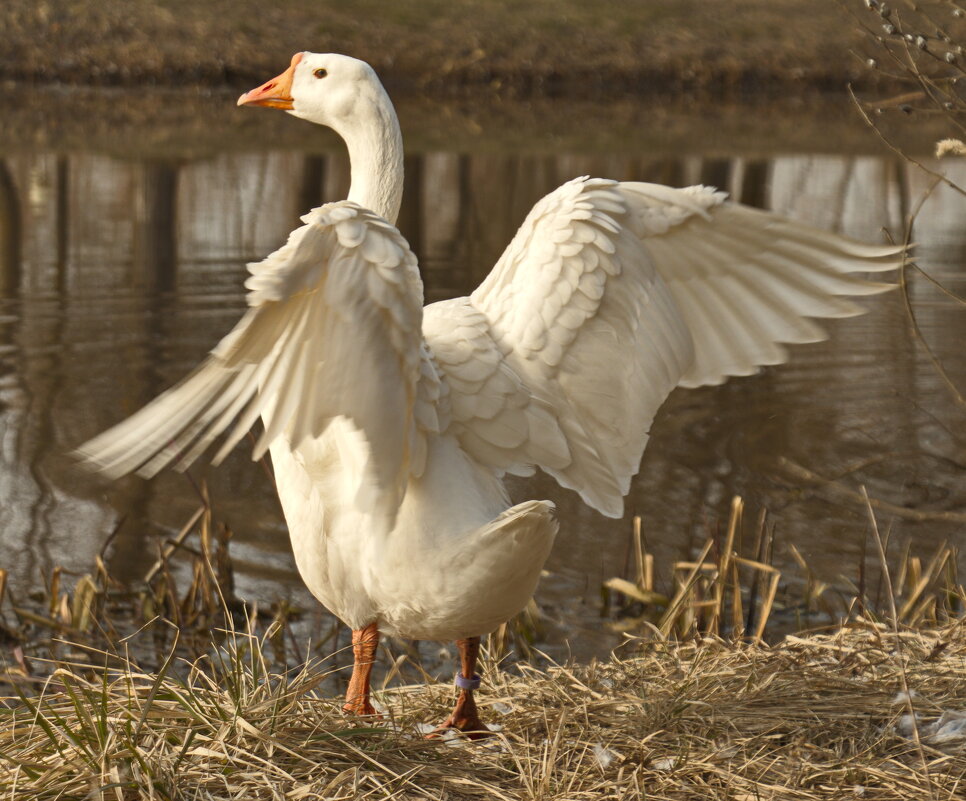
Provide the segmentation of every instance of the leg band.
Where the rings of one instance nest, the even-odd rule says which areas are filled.
[[[476,690],[481,686],[481,678],[478,674],[474,674],[472,678],[466,678],[458,673],[455,677],[455,685],[461,689],[469,691]]]

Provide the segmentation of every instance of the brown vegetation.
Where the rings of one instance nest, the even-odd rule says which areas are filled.
[[[893,631],[868,622],[828,635],[790,638],[771,648],[708,640],[686,644],[633,645],[607,663],[512,670],[486,664],[485,716],[500,732],[482,742],[422,740],[426,725],[440,719],[451,698],[451,688],[437,684],[399,687],[376,694],[386,707],[385,720],[345,719],[336,700],[316,690],[325,665],[287,677],[269,673],[258,638],[233,633],[227,646],[180,678],[166,666],[153,676],[106,656],[101,670],[61,663],[38,693],[0,700],[0,790],[5,796],[41,799],[311,798],[450,799],[702,799],[958,798],[966,771],[963,668],[966,640],[960,623],[936,631]]]
[[[364,0],[346,4],[320,0],[287,0],[270,4],[241,0],[170,0],[164,3],[134,3],[121,0],[6,0],[0,12],[0,76],[24,80],[86,84],[243,85],[259,83],[283,69],[292,53],[302,49],[343,52],[370,61],[391,87],[445,95],[484,88],[504,94],[532,95],[565,91],[570,97],[701,90],[740,91],[767,88],[800,91],[808,87],[842,89],[847,80],[863,75],[861,63],[849,54],[859,38],[838,4],[793,0],[776,3],[765,0],[650,0],[646,3],[609,0],[593,2],[534,0],[524,3],[507,0],[404,0],[392,3]]]

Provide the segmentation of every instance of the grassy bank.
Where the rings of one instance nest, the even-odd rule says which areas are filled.
[[[940,799],[960,797],[965,770],[964,741],[966,637],[960,624],[940,630],[898,632],[868,622],[827,635],[789,638],[771,649],[707,640],[683,645],[653,644],[602,664],[507,670],[485,665],[484,716],[498,732],[485,742],[423,740],[422,731],[443,718],[454,694],[448,685],[404,686],[376,694],[385,712],[379,722],[344,718],[336,700],[316,692],[325,665],[289,677],[267,673],[258,640],[236,634],[219,654],[180,679],[167,670],[149,676],[111,658],[101,671],[61,664],[36,695],[0,700],[0,792],[4,797],[46,799],[294,799],[423,798],[584,799],[627,798],[682,799]]]
[[[0,77],[24,81],[106,85],[185,84],[248,86],[277,74],[296,50],[348,52],[373,64],[390,87],[439,95],[484,90],[513,96],[565,92],[569,97],[649,92],[728,91],[815,87],[841,89],[846,81],[867,75],[850,50],[863,44],[853,21],[840,4],[797,0],[651,0],[647,2],[556,0],[427,0],[386,3],[372,0],[338,3],[327,0],[288,0],[268,4],[251,0],[168,0],[164,3],[134,3],[123,0],[6,0],[0,13]]]
[[[966,596],[956,571],[956,552],[944,547],[925,563],[906,550],[894,576],[858,576],[856,598],[839,610],[827,586],[804,565],[805,586],[785,583],[772,563],[773,531],[764,517],[745,529],[740,498],[734,500],[728,524],[707,541],[694,561],[656,566],[637,527],[631,534],[629,575],[605,583],[620,616],[608,624],[625,632],[625,642],[608,661],[560,665],[531,652],[532,661],[511,661],[506,654],[526,652],[529,620],[516,621],[488,639],[480,703],[495,735],[483,743],[422,738],[448,712],[454,689],[425,672],[418,652],[386,650],[376,687],[384,718],[373,720],[343,717],[338,689],[350,665],[337,637],[311,648],[293,630],[293,610],[280,606],[260,612],[232,596],[231,531],[215,523],[207,501],[161,549],[159,559],[138,586],[122,586],[109,576],[103,562],[71,585],[56,570],[31,609],[0,584],[0,797],[48,799],[407,799],[732,799],[959,798],[966,769],[966,634],[960,614]],[[768,635],[770,624],[821,611],[840,622],[820,634]],[[869,503],[873,544],[885,565],[889,545],[875,527]],[[671,572],[673,595],[658,593],[654,576]]]

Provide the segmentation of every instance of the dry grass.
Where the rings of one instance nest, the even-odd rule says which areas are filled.
[[[421,798],[592,799],[615,798],[693,799],[962,798],[964,734],[953,725],[931,735],[930,721],[966,706],[966,638],[959,623],[939,630],[893,632],[869,622],[823,636],[791,637],[771,649],[710,639],[679,645],[653,642],[602,664],[509,670],[486,664],[485,714],[503,729],[486,743],[423,741],[417,724],[438,721],[453,698],[451,688],[439,685],[406,686],[377,693],[388,718],[378,723],[344,718],[336,701],[317,692],[324,666],[287,677],[268,673],[259,640],[235,633],[221,656],[199,662],[181,679],[168,669],[151,676],[111,659],[103,670],[61,663],[36,695],[0,699],[0,789],[7,798],[176,799]],[[902,683],[907,682],[919,719],[920,744],[912,735]]]
[[[73,84],[258,84],[280,71],[294,52],[303,49],[343,52],[368,60],[393,87],[437,94],[460,92],[536,95],[563,91],[591,96],[710,89],[717,92],[780,87],[823,87],[841,90],[846,81],[864,74],[847,52],[859,39],[848,18],[836,4],[797,0],[717,0],[649,0],[645,3],[604,0],[588,3],[577,0],[418,0],[333,2],[329,0],[285,0],[272,4],[241,0],[167,0],[163,3],[133,3],[122,0],[6,0],[0,7],[0,77],[38,81],[61,81]]]
[[[453,688],[433,681],[398,687],[402,657],[388,670],[376,695],[386,719],[345,718],[331,687],[343,661],[336,655],[285,672],[286,615],[259,617],[224,596],[232,581],[227,533],[212,525],[210,508],[204,503],[175,540],[192,564],[191,581],[180,588],[171,575],[172,541],[138,591],[120,590],[101,568],[66,589],[58,572],[50,578],[45,609],[33,613],[9,602],[0,661],[0,743],[0,799],[292,799],[307,798],[704,799],[959,798],[966,765],[966,632],[956,616],[964,595],[949,548],[924,562],[906,550],[894,583],[886,572],[877,592],[863,591],[852,604],[848,624],[829,634],[787,637],[769,647],[763,635],[781,599],[800,591],[803,603],[820,604],[826,590],[812,575],[801,590],[781,589],[764,518],[752,526],[754,559],[739,556],[743,529],[741,500],[736,499],[726,529],[708,542],[697,560],[670,566],[677,577],[671,598],[653,591],[656,568],[638,528],[632,540],[635,568],[632,578],[610,585],[634,606],[636,617],[625,618],[626,643],[609,662],[577,665],[484,662],[483,716],[500,730],[483,744],[461,740],[426,742],[421,731],[444,718],[453,699]],[[523,645],[527,625],[509,626],[490,640],[490,656]],[[884,562],[886,550],[868,505],[874,547]]]
[[[639,518],[635,518],[630,549],[634,566],[632,578],[614,577],[603,585],[616,609],[616,619],[607,624],[616,631],[659,640],[711,637],[757,643],[821,624],[836,626],[867,616],[874,621],[889,620],[912,629],[942,627],[956,620],[966,607],[966,592],[959,578],[959,550],[947,542],[925,558],[916,552],[911,542],[891,543],[887,534],[878,557],[879,531],[872,526],[865,548],[877,570],[868,570],[864,553],[852,582],[841,576],[834,582],[818,577],[794,543],[785,545],[795,567],[781,571],[775,564],[775,530],[763,510],[755,521],[745,521],[742,498],[734,497],[727,526],[707,539],[696,559],[678,561],[658,569],[642,535]],[[883,506],[912,514],[924,514],[878,501],[833,482],[823,481],[825,488],[863,503],[870,512]],[[670,573],[673,594],[656,592],[655,573]],[[896,578],[893,587],[889,564]]]

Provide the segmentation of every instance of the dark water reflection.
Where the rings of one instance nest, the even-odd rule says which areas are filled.
[[[55,565],[86,571],[109,533],[124,520],[106,558],[117,575],[138,577],[155,561],[157,537],[178,529],[198,503],[185,477],[167,474],[150,483],[132,477],[108,486],[74,469],[64,452],[126,416],[189,370],[235,321],[243,307],[244,264],[277,248],[308,206],[345,196],[349,174],[343,154],[269,149],[205,159],[117,159],[91,152],[26,152],[0,158],[0,565],[12,572],[14,591],[23,592]],[[778,529],[778,564],[793,569],[788,545],[793,542],[824,579],[855,578],[866,525],[861,507],[838,501],[782,471],[783,458],[856,488],[865,483],[872,496],[927,512],[966,511],[962,414],[910,336],[898,294],[872,299],[870,315],[831,324],[829,342],[794,349],[792,363],[718,388],[675,392],[660,415],[627,508],[643,516],[648,543],[662,564],[687,555],[724,516],[732,494],[742,494],[754,510],[767,506]],[[929,182],[909,166],[882,156],[828,155],[647,157],[621,142],[611,155],[423,151],[409,156],[401,228],[420,257],[428,302],[468,292],[483,278],[535,200],[571,176],[586,174],[684,185],[701,181],[725,188],[738,199],[864,239],[880,240],[883,225],[896,231]],[[599,582],[624,570],[629,522],[605,520],[546,479],[517,484],[516,495],[554,498],[561,510],[562,533],[537,599],[548,615],[547,644],[558,644],[579,630],[573,646],[581,655],[606,649],[618,640],[599,625]],[[278,507],[262,470],[241,453],[207,475],[218,516],[231,523],[240,595],[267,600],[282,595],[306,606],[311,603],[296,576]],[[963,198],[942,186],[926,201],[913,231],[923,266],[954,289],[962,290],[966,243]],[[956,382],[966,387],[966,370],[961,353],[966,313],[920,279],[912,291],[921,327]],[[961,522],[896,520],[893,541],[909,538],[924,555],[945,539],[964,542]],[[966,182],[966,166],[955,162],[943,168]]]

